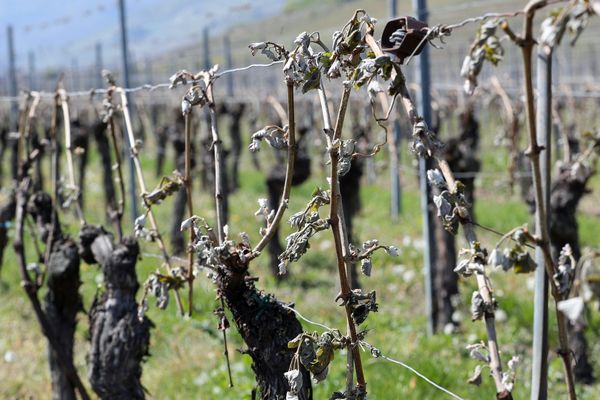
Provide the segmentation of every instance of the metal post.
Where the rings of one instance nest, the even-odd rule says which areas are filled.
[[[128,50],[126,25],[125,0],[118,0],[119,7],[120,21],[122,58],[123,68],[123,81],[125,89],[130,87],[129,74]],[[134,221],[137,217],[137,203],[138,199],[136,194],[135,177],[135,168],[133,158],[129,155],[129,163],[130,199],[130,206],[132,221]],[[124,143],[124,153],[127,157],[129,151],[126,144]],[[127,93],[127,98],[128,104],[132,105],[131,96]],[[130,113],[133,114],[134,109],[130,109]]]
[[[391,0],[389,1],[390,17],[393,18],[394,18],[398,16],[397,0]]]
[[[535,282],[534,305],[533,342],[532,373],[531,400],[547,400],[548,344],[548,278],[545,270],[544,257],[541,249],[537,246],[535,255],[537,267],[534,276]],[[542,188],[545,206],[546,211],[550,202],[550,180],[551,168],[550,164],[551,152],[552,68],[552,49],[546,46],[540,46],[537,52],[537,90],[538,94],[537,101],[537,141],[542,150],[540,154],[542,181]],[[536,226],[536,235],[540,236],[540,227]]]
[[[231,50],[230,39],[228,35],[224,35],[224,40],[225,65],[228,70],[233,68],[232,54]],[[226,91],[228,97],[232,97],[234,94],[234,74],[228,74],[226,77],[226,87],[227,93]]]
[[[77,58],[72,58],[71,63],[71,90],[76,91],[80,89],[79,74],[79,69],[78,62]]]
[[[598,75],[597,74],[598,66],[598,62],[596,52],[596,44],[590,43],[588,46],[588,53],[590,57],[590,71],[589,71],[587,79],[591,80]]]
[[[433,295],[434,272],[432,265],[435,258],[433,231],[432,221],[430,221],[429,205],[430,191],[426,174],[429,164],[424,158],[419,158],[419,178],[421,198],[421,207],[423,222],[424,258],[424,268],[426,296],[426,303],[428,319],[428,333],[432,335],[435,331],[434,300]],[[420,56],[415,59],[416,65],[418,69],[417,78],[417,82],[420,88],[420,94],[417,99],[418,107],[419,112],[427,125],[431,127],[431,106],[430,83],[429,51],[428,46],[425,46]],[[413,9],[419,20],[427,22],[428,14],[426,0],[413,0]]]
[[[204,27],[203,32],[203,49],[204,69],[208,71],[211,67],[210,56],[210,52],[209,31],[208,27]]]
[[[146,66],[145,71],[145,81],[148,83],[152,84],[154,80],[153,75],[153,66],[152,59],[150,58],[146,58],[145,65]]]
[[[399,152],[401,135],[399,119],[396,117],[393,122],[392,144],[389,148],[390,153],[390,188],[391,192],[390,197],[390,207],[391,217],[393,221],[398,221],[401,210],[401,189],[399,169],[400,159]],[[389,0],[390,12],[390,18],[394,18],[397,17],[397,0]]]
[[[12,98],[17,96],[17,88],[16,65],[14,47],[13,27],[9,25],[7,29],[8,47],[9,71],[9,94]],[[11,109],[10,128],[13,132],[17,130],[18,112],[18,100],[13,100],[11,104]]]
[[[204,66],[203,67],[206,72],[211,68],[210,51],[210,44],[209,31],[208,27],[204,27],[203,32],[203,62]],[[204,110],[204,114],[206,121],[206,126],[207,128],[206,133],[210,139],[211,135],[210,128],[211,124],[211,120],[209,110],[205,106]]]
[[[96,79],[94,80],[96,88],[100,88],[104,86],[104,84],[102,78],[103,61],[102,54],[102,45],[99,41],[95,46],[95,71]]]
[[[554,106],[551,104],[550,106],[552,111],[550,115],[552,123],[552,133],[554,145],[554,152],[553,157],[557,160],[562,159],[563,155],[563,138],[561,130],[561,110],[557,108],[556,110],[557,112],[556,118],[554,118]],[[558,84],[558,61],[557,52],[553,51],[551,53],[551,63],[552,75],[551,79],[553,88],[552,93]]]
[[[133,87],[138,85],[140,81],[138,64],[136,60],[134,52],[128,51],[128,67],[129,85],[126,87]]]
[[[34,90],[36,89],[35,78],[35,55],[33,51],[28,52],[28,78],[29,90]]]
[[[14,47],[13,27],[10,24],[7,28],[8,47],[9,69],[9,95],[16,98],[18,89],[16,70],[16,65]],[[18,128],[18,102],[15,98],[11,103],[10,126],[11,131],[15,132]],[[11,162],[11,171],[13,179],[18,179],[17,163],[18,165],[17,142],[13,141],[14,142],[10,145],[12,149]]]

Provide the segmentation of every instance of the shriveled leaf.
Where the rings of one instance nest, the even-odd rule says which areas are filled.
[[[292,369],[294,370],[287,371],[284,375],[288,381],[290,389],[287,393],[298,394],[302,388],[303,384],[303,378],[301,373],[299,369]]]
[[[473,385],[478,386],[482,383],[482,367],[479,365],[477,365],[473,373],[469,378],[467,381],[468,383]]]
[[[367,276],[371,276],[372,266],[372,262],[370,258],[363,258],[365,259],[361,259],[361,270],[363,274]]]
[[[293,348],[297,348],[300,344],[303,338],[304,333],[302,333],[298,335],[293,339],[288,342],[288,348],[292,349]]]
[[[472,295],[471,304],[471,315],[473,321],[478,320],[482,318],[485,312],[485,303],[483,298],[478,291],[474,291]]]
[[[571,322],[576,322],[581,315],[584,309],[585,305],[584,301],[582,297],[575,297],[570,299],[564,300],[557,303],[557,309],[563,313]]]

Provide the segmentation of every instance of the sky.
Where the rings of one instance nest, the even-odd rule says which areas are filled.
[[[0,0],[0,75],[4,75],[8,67],[7,26],[13,25],[17,67],[26,71],[30,52],[34,52],[36,69],[61,68],[90,65],[94,60],[96,43],[102,43],[105,63],[117,62],[120,52],[118,0]],[[212,34],[218,33],[234,23],[263,18],[281,11],[285,0],[125,0],[130,52],[133,58],[146,59],[180,46],[201,42],[203,28],[209,24]]]

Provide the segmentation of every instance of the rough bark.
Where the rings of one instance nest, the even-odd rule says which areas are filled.
[[[577,208],[582,197],[588,192],[587,183],[591,174],[583,179],[574,179],[569,168],[560,172],[552,184],[549,215],[550,223],[550,238],[553,257],[557,259],[561,249],[567,244],[571,246],[575,259],[579,260],[581,253],[578,231],[578,225],[576,217]],[[573,371],[576,382],[591,384],[595,381],[593,369],[588,352],[588,344],[585,335],[587,324],[581,319],[575,322],[569,322],[568,326],[569,334],[569,346],[573,352],[574,366]]]
[[[348,239],[349,243],[357,244],[357,239],[354,229],[354,218],[361,209],[360,196],[360,184],[363,171],[363,162],[359,159],[353,159],[350,170],[343,176],[339,178],[340,191],[342,202],[343,213],[348,235]],[[359,276],[356,263],[351,263],[349,268],[350,276],[350,283],[353,288],[360,288]]]
[[[91,130],[95,139],[100,156],[101,166],[102,166],[103,186],[105,196],[105,200],[107,208],[107,222],[112,222],[111,213],[116,212],[117,208],[115,189],[112,171],[112,159],[111,155],[110,144],[107,133],[108,124],[98,119],[92,126]]]
[[[18,140],[7,135],[7,144],[11,151],[10,165],[11,167],[11,176],[13,180],[17,180],[19,178],[18,157]]]
[[[434,310],[436,328],[441,331],[449,324],[457,324],[452,318],[455,310],[453,298],[458,295],[458,276],[453,270],[456,265],[457,256],[456,251],[455,237],[445,230],[439,218],[432,216],[435,225],[434,232],[436,244],[435,249],[434,274],[433,279],[435,298]],[[472,110],[468,109],[461,116],[460,124],[461,132],[459,138],[451,138],[446,141],[443,153],[443,157],[465,186],[465,194],[468,201],[474,206],[475,199],[474,192],[475,173],[480,170],[480,163],[476,156],[479,139],[479,125],[473,114]],[[460,177],[461,173],[466,175]]]
[[[201,129],[200,146],[202,151],[199,156],[201,169],[201,181],[203,189],[210,192],[214,192],[214,155],[212,150],[212,133],[210,128],[211,124],[209,111],[205,109],[205,129]]]
[[[89,139],[88,138],[90,128],[82,123],[80,119],[75,119],[72,123],[72,144],[73,150],[79,150],[74,153],[78,155],[77,159],[78,179],[77,183],[79,190],[78,201],[82,211],[84,210],[84,194],[85,176],[88,160]]]
[[[77,246],[72,240],[62,240],[55,243],[47,267],[47,281],[48,291],[44,299],[44,309],[49,321],[58,337],[66,355],[72,360],[73,354],[74,335],[77,323],[76,318],[77,313],[82,309],[81,301],[78,290],[80,285],[79,269],[80,263]],[[53,400],[76,400],[75,389],[64,372],[59,363],[58,355],[49,347],[49,360],[51,373]]]
[[[34,160],[33,165],[33,170],[32,174],[33,182],[33,190],[40,191],[44,190],[44,176],[42,166],[43,155],[45,154],[45,148],[44,144],[41,139],[38,131],[35,127],[35,121],[31,121],[32,126],[30,130],[30,138],[31,148],[39,151],[40,155]]]
[[[172,252],[175,255],[181,255],[185,253],[186,248],[183,233],[180,228],[185,215],[187,200],[186,190],[182,186],[178,191],[175,196],[173,205],[170,231],[171,231],[170,239]]]
[[[141,322],[138,317],[135,295],[139,287],[135,267],[139,252],[139,247],[135,238],[125,237],[122,244],[113,245],[111,236],[99,228],[86,226],[80,235],[82,257],[97,262],[101,265],[105,281],[105,292],[96,295],[90,309],[90,327],[91,347],[88,359],[88,374],[93,389],[101,399],[145,399],[145,391],[141,383],[142,368],[141,363],[148,354],[151,322],[146,316]]]
[[[12,221],[14,221],[16,209],[16,198],[14,192],[11,193],[7,201],[0,209],[0,274],[2,270],[4,250],[8,244],[8,228]]]
[[[0,129],[0,187],[3,187],[4,181],[4,155],[5,155],[8,142],[8,127],[3,125]]]
[[[27,210],[36,222],[42,240],[47,241],[51,232],[50,249],[46,273],[48,290],[43,303],[43,310],[51,330],[57,339],[64,356],[73,364],[73,350],[74,338],[77,322],[76,318],[77,314],[82,308],[81,298],[79,294],[80,278],[80,261],[77,244],[61,232],[57,214],[53,214],[52,199],[47,193],[38,192],[29,199]],[[76,400],[75,394],[76,388],[61,364],[60,357],[49,343],[48,354],[52,385],[52,399],[57,400]]]
[[[288,342],[293,339],[303,331],[300,323],[293,312],[282,307],[281,303],[272,295],[261,292],[254,285],[254,281],[247,272],[247,264],[241,261],[235,253],[223,263],[227,266],[222,269],[217,278],[218,291],[225,301],[233,316],[237,329],[247,346],[245,353],[252,357],[252,368],[255,374],[261,399],[268,400],[285,400],[289,386],[284,374],[289,369],[295,350],[288,348]],[[312,390],[309,373],[301,367],[303,379],[302,391],[299,395],[299,400],[307,400],[312,399]]]
[[[241,155],[242,147],[241,130],[240,123],[245,110],[245,103],[238,103],[226,107],[224,111],[229,115],[229,132],[231,139],[231,154],[230,181],[229,190],[231,194],[239,188],[239,162]]]
[[[156,177],[160,178],[163,174],[164,164],[167,148],[169,133],[168,135],[169,128],[164,126],[156,130],[156,152],[157,150],[156,159],[157,159],[156,166]]]
[[[587,184],[591,174],[577,178],[572,176],[570,165],[566,165],[553,180],[551,187],[550,200],[550,206],[548,211],[550,223],[549,228],[550,242],[553,259],[557,259],[562,248],[567,244],[571,246],[575,259],[579,260],[581,253],[578,231],[578,225],[576,217],[577,208],[582,197],[588,193]],[[595,381],[592,365],[589,358],[587,341],[585,335],[586,324],[582,319],[575,322],[568,322],[569,347],[573,353],[574,366],[573,371],[575,380],[581,383],[590,384]],[[535,204],[533,197],[531,178],[522,178],[522,196],[529,207],[529,212],[533,214],[535,210]],[[574,128],[570,127],[570,133],[568,139],[571,155],[577,154],[580,149],[580,145],[574,134]]]
[[[171,223],[171,237],[170,237],[173,255],[174,254],[180,255],[185,253],[185,243],[183,233],[180,228],[181,224],[185,216],[187,200],[186,189],[182,186],[178,191],[175,197],[173,207]],[[176,169],[182,173],[183,173],[185,166],[185,151],[184,128],[180,128],[179,135],[174,135],[172,140],[175,154]],[[193,150],[192,152],[192,159],[193,161]],[[192,166],[195,164],[192,161]]]
[[[361,211],[360,192],[360,186],[364,168],[364,159],[360,158],[356,158],[352,160],[350,170],[344,175],[339,177],[339,183],[343,209],[343,214],[346,226],[349,243],[357,245],[359,240],[354,229],[354,218]],[[360,125],[357,118],[353,120],[352,132],[353,138],[357,141],[357,145],[363,153],[366,149],[368,128]],[[349,274],[351,288],[360,288],[359,274],[356,263],[350,263]]]

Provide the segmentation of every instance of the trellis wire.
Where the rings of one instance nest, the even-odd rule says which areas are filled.
[[[283,63],[283,61],[274,61],[270,63],[260,63],[252,64],[242,67],[225,70],[215,74],[215,78],[218,78],[224,75],[237,72],[245,71],[253,68],[268,67]],[[147,91],[151,92],[158,89],[171,87],[171,83],[160,83],[156,84],[146,84],[128,88],[121,89],[126,93],[133,93],[141,91]],[[94,96],[98,94],[106,94],[109,89],[99,88],[93,88],[88,90],[69,92],[66,93],[69,98],[75,97]],[[19,96],[1,96],[0,101],[7,102],[18,101],[22,98]],[[54,92],[37,92],[41,98],[54,98],[57,94]],[[190,83],[197,83],[200,81],[193,81]]]
[[[444,392],[457,400],[464,400],[463,398],[438,384],[433,381],[412,367],[402,361],[396,360],[382,354],[380,350],[363,340],[359,340],[359,344],[369,349],[371,353],[372,357],[383,359],[401,366],[418,376],[437,389]],[[301,319],[308,323],[332,332],[336,330],[321,323],[313,321],[305,317],[297,310],[282,303],[279,304],[286,309],[293,312]]]

